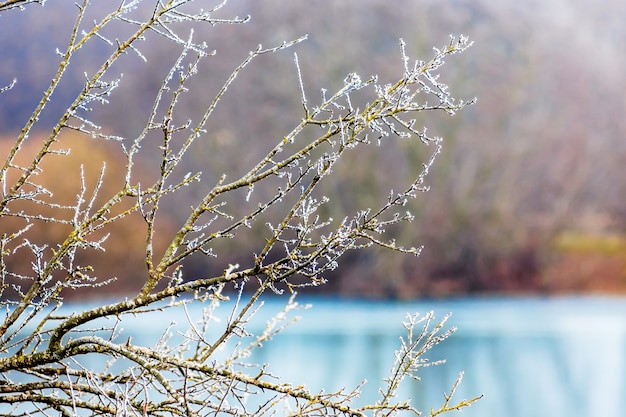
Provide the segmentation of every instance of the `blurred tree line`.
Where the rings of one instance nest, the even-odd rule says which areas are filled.
[[[422,55],[433,45],[445,43],[450,33],[465,33],[475,41],[472,53],[461,56],[458,63],[444,71],[445,81],[463,98],[479,97],[478,104],[452,118],[428,114],[428,131],[444,138],[443,151],[426,181],[432,190],[411,208],[416,217],[410,228],[396,229],[398,241],[421,242],[425,247],[419,259],[372,250],[345,257],[342,270],[323,289],[347,295],[406,297],[491,291],[613,291],[626,289],[626,216],[625,193],[626,139],[624,51],[626,4],[613,0],[599,7],[590,0],[573,3],[562,1],[497,2],[485,0],[425,1],[403,2],[397,9],[382,1],[314,1],[295,4],[282,0],[231,0],[229,10],[251,15],[251,21],[242,27],[223,25],[209,29],[215,45],[229,45],[210,59],[210,67],[192,81],[196,96],[188,96],[179,106],[181,113],[197,119],[204,96],[214,96],[232,69],[259,43],[276,44],[308,32],[309,39],[297,47],[305,85],[337,88],[350,70],[391,80],[398,77],[399,38],[406,38],[409,55]],[[213,183],[225,172],[240,173],[289,131],[302,112],[292,54],[261,56],[254,67],[241,73],[207,127],[213,140],[196,144],[185,169],[202,171],[207,184]],[[0,119],[3,153],[15,140],[7,134],[25,123],[60,61],[54,50],[66,43],[67,29],[49,37],[49,28],[71,25],[64,13],[36,7],[0,22],[16,37],[1,39],[0,87],[9,84],[15,73],[20,75],[17,86],[4,94]],[[415,171],[430,155],[409,141],[399,140],[383,154],[364,150],[336,167],[335,183],[324,187],[333,204],[324,207],[327,215],[369,205],[402,179],[389,176]],[[153,97],[121,87],[99,114],[108,133],[133,137],[146,121]],[[148,73],[138,69],[141,57],[129,55],[122,61],[123,81],[152,92],[172,65],[169,51],[147,45],[142,50],[152,67]],[[143,227],[140,217],[125,219],[126,236],[106,254],[106,267],[119,278],[118,291],[134,288],[133,275],[143,267],[143,253],[128,253],[123,240],[134,238],[133,228]],[[78,63],[55,93],[58,104],[70,99],[101,52],[95,44],[77,54]],[[90,152],[95,161],[107,160],[112,177],[123,159],[101,142],[73,152]],[[168,208],[172,229],[178,228],[188,208],[182,193]],[[67,159],[63,159],[53,190],[60,195],[76,188],[66,184]],[[190,260],[185,268],[211,272],[213,265],[204,257]],[[253,246],[220,256],[219,266],[249,254]],[[54,121],[65,106],[47,108],[42,116]],[[188,201],[195,199],[205,190],[189,188]],[[57,233],[52,225],[29,233]],[[100,162],[94,162],[94,173],[85,173],[97,177]],[[305,91],[311,97],[320,91]]]

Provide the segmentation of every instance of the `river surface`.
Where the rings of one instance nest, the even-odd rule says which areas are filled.
[[[443,393],[449,391],[460,371],[464,372],[463,380],[454,397],[458,400],[484,394],[484,398],[462,412],[464,417],[562,417],[583,416],[626,417],[626,298],[506,298],[484,299],[471,298],[445,301],[419,301],[408,303],[349,302],[337,300],[310,300],[313,307],[300,313],[302,319],[276,339],[276,345],[259,352],[258,360],[278,365],[274,370],[288,380],[303,381],[313,388],[337,389],[354,387],[363,379],[367,380],[361,400],[368,403],[376,399],[377,389],[393,361],[392,353],[399,345],[399,337],[404,334],[401,324],[407,313],[434,311],[439,318],[451,311],[448,324],[459,328],[452,336],[431,350],[427,356],[430,360],[447,359],[445,364],[421,369],[421,381],[410,381],[400,393],[401,397],[410,397],[417,408],[425,412],[442,404]]]
[[[301,318],[254,353],[250,360],[256,363],[269,363],[269,371],[295,386],[303,384],[313,390],[351,390],[365,380],[357,404],[373,403],[393,362],[394,352],[405,334],[402,325],[407,313],[426,313],[433,310],[438,319],[452,312],[445,328],[454,326],[459,329],[449,338],[429,351],[426,357],[431,360],[447,359],[445,364],[420,369],[418,381],[408,380],[398,394],[401,399],[411,398],[414,405],[425,414],[442,404],[444,392],[448,392],[461,371],[465,375],[454,397],[457,401],[484,394],[483,398],[462,412],[463,417],[559,417],[585,416],[626,417],[626,298],[596,297],[573,297],[569,298],[475,298],[402,302],[352,301],[328,298],[304,298],[297,300],[312,307],[290,313]],[[124,322],[124,333],[133,335],[133,341],[149,342],[157,339],[168,322],[186,323],[187,313],[168,310],[162,316],[148,320],[141,318]],[[250,324],[250,330],[257,331],[285,304],[286,298],[269,298]],[[200,316],[200,310],[191,309],[187,314]],[[230,311],[225,303],[224,315]],[[81,309],[76,305],[68,308]]]

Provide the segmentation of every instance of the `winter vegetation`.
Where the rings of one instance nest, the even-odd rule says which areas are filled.
[[[284,381],[261,364],[248,362],[250,352],[267,343],[290,322],[299,290],[326,285],[346,257],[377,248],[393,253],[416,255],[422,250],[394,232],[411,227],[414,217],[408,206],[428,189],[427,176],[441,151],[442,140],[424,126],[429,117],[451,116],[475,101],[456,99],[444,81],[444,64],[462,54],[472,43],[464,36],[442,37],[437,47],[416,58],[408,40],[395,39],[393,75],[375,76],[349,71],[327,85],[315,79],[316,66],[298,50],[308,37],[296,36],[256,45],[233,64],[219,55],[245,39],[249,17],[227,2],[212,4],[192,1],[50,2],[13,0],[0,2],[1,31],[15,42],[2,69],[13,74],[2,86],[3,107],[15,110],[19,128],[7,130],[1,171],[2,197],[0,201],[0,301],[3,313],[0,328],[0,408],[5,415],[199,416],[210,415],[394,415],[427,411],[432,417],[465,408],[477,400],[452,397],[463,374],[438,405],[413,404],[395,397],[400,384],[418,376],[420,368],[435,364],[424,355],[454,332],[431,314],[406,316],[405,332],[377,403],[353,406],[359,387],[335,392],[312,392],[299,381]],[[130,337],[122,330],[124,317],[140,317],[148,324],[153,313],[198,305],[204,306],[201,318],[189,318],[183,330],[162,322],[161,337],[153,345]],[[247,325],[269,294],[285,297],[285,308],[259,332],[252,334]],[[40,95],[23,120],[15,93],[22,82],[36,89],[39,76],[48,77]],[[12,54],[46,54],[41,68],[14,68]],[[31,43],[11,33],[13,23],[34,16],[26,28],[42,37],[43,43]],[[351,182],[351,177],[377,169],[366,154],[388,159],[372,184]],[[264,79],[246,79],[246,70],[257,65],[262,69],[255,76],[279,78],[280,90],[266,92]],[[67,298],[88,298],[96,304],[68,314],[61,306]],[[394,151],[413,152],[419,163],[394,164]],[[274,102],[287,101],[293,110],[285,113]],[[358,188],[371,186],[386,190],[382,195]],[[56,19],[73,18],[70,25],[54,25]],[[272,123],[290,127],[276,135]],[[52,55],[37,48],[53,46]],[[343,58],[338,54],[328,54],[329,61]]]
[[[197,189],[217,180],[225,172],[233,176],[265,156],[275,137],[283,137],[302,116],[292,52],[297,52],[308,100],[319,97],[321,88],[338,92],[346,75],[355,71],[365,79],[376,73],[386,83],[398,78],[398,39],[404,39],[409,57],[427,57],[433,45],[442,45],[451,33],[472,34],[472,53],[459,55],[441,76],[459,98],[480,95],[480,102],[452,118],[432,112],[414,116],[434,134],[446,138],[443,152],[431,169],[427,184],[437,191],[407,204],[415,217],[410,227],[387,228],[399,240],[425,246],[419,259],[377,249],[349,252],[343,257],[341,270],[327,271],[328,283],[314,290],[352,296],[408,298],[479,293],[554,293],[626,291],[625,216],[623,203],[626,124],[620,114],[626,99],[615,86],[624,84],[623,21],[626,11],[623,2],[610,0],[601,9],[591,0],[513,3],[484,1],[417,1],[391,7],[379,0],[346,1],[326,7],[310,1],[304,4],[274,0],[229,2],[230,16],[253,16],[245,25],[195,26],[194,39],[207,40],[209,53],[216,49],[216,56],[201,60],[198,73],[187,82],[191,89],[178,104],[179,113],[198,121],[208,97],[215,96],[231,72],[259,43],[268,47],[309,34],[294,50],[262,55],[240,73],[206,124],[211,140],[194,142],[184,162],[184,172],[203,172],[203,185],[179,189],[176,202],[163,202],[161,228],[172,231],[187,218],[187,210],[201,194]],[[0,87],[19,79],[12,89],[2,95],[0,118],[0,149],[6,155],[56,72],[57,52],[65,47],[75,14],[74,3],[56,1],[54,7],[31,5],[24,12],[3,13],[2,31],[18,35],[1,37]],[[344,155],[346,163],[333,166],[334,180],[320,183],[317,188],[333,202],[319,208],[321,215],[338,219],[345,213],[374,206],[428,158],[432,148],[416,146],[410,141],[392,141],[382,153],[374,146],[362,146],[358,152]],[[136,54],[128,54],[114,65],[124,75],[109,104],[89,114],[109,134],[132,139],[142,129],[158,88],[178,52],[173,43],[141,41],[140,45],[147,64]],[[38,126],[50,130],[85,82],[85,70],[93,71],[108,53],[105,42],[84,44],[66,69],[52,99],[60,105],[46,106],[39,116]],[[110,287],[67,294],[72,298],[137,290],[144,267],[140,233],[132,233],[123,240],[135,239],[132,249],[113,244],[116,233],[110,235],[106,258],[90,257],[90,265],[105,265],[113,276],[130,276]],[[73,151],[69,156],[45,161],[47,172],[81,168],[82,152],[107,163],[107,176],[123,175],[124,161],[113,142],[72,140]],[[256,239],[264,239],[263,229],[248,230],[250,238],[219,256],[234,265],[256,250]],[[200,256],[191,256],[184,261],[186,270],[217,275],[223,267]],[[152,175],[149,162],[159,157],[144,147],[135,164],[136,175]],[[55,195],[73,201],[76,184],[56,184]],[[29,230],[42,241],[59,229],[49,224]],[[131,217],[110,227],[141,229],[143,220]],[[100,162],[83,167],[87,177],[99,176]],[[101,6],[95,1],[84,21],[93,22]],[[111,22],[106,30],[128,31],[130,27]],[[38,148],[26,141],[19,159]],[[241,153],[241,140],[245,138],[246,152]]]

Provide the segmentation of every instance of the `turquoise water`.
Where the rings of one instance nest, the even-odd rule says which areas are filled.
[[[463,412],[462,416],[553,417],[570,417],[575,415],[617,417],[626,415],[623,402],[626,392],[626,300],[617,298],[499,298],[398,303],[345,302],[338,300],[310,300],[314,307],[300,313],[302,320],[277,338],[275,346],[268,346],[256,357],[260,361],[278,365],[273,369],[288,380],[307,383],[311,388],[324,388],[328,391],[355,387],[362,379],[367,379],[360,402],[373,402],[377,397],[377,389],[393,361],[392,353],[399,345],[398,337],[404,334],[400,324],[406,313],[434,311],[438,318],[452,311],[448,324],[459,328],[457,332],[427,355],[430,360],[447,359],[446,364],[422,369],[420,381],[410,381],[400,393],[402,397],[411,398],[416,406],[427,414],[431,407],[438,407],[460,371],[464,371],[464,378],[454,397],[458,400],[484,394],[484,398]]]
[[[338,299],[298,299],[301,304],[311,303],[311,308],[290,313],[300,319],[254,353],[250,360],[256,363],[268,363],[271,372],[296,386],[303,384],[313,390],[335,391],[341,388],[351,390],[367,379],[357,404],[373,403],[393,361],[393,353],[399,346],[399,337],[404,335],[402,323],[408,313],[434,311],[438,319],[451,312],[447,327],[459,327],[452,336],[429,352],[427,357],[432,360],[447,359],[445,364],[421,369],[419,381],[406,380],[399,394],[402,399],[411,398],[414,405],[428,416],[428,411],[441,405],[444,392],[448,392],[461,370],[465,376],[454,398],[458,400],[484,394],[484,398],[461,413],[466,417],[557,417],[586,416],[620,417],[626,415],[623,404],[626,393],[626,298],[474,298],[438,301],[430,300],[401,303],[392,302],[349,301]],[[182,311],[167,310],[149,319],[144,316],[123,321],[123,332],[133,336],[133,341],[148,345],[157,339],[168,324],[175,321],[181,330],[189,317]],[[250,324],[249,330],[258,331],[287,301],[283,298],[269,298]],[[223,327],[230,307],[225,303],[221,308],[225,318],[215,326]],[[200,317],[201,309],[190,309],[189,316]],[[76,311],[82,306],[68,306]]]

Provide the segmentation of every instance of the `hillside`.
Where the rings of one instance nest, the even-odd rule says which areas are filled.
[[[626,178],[622,173],[626,162],[626,97],[621,89],[626,83],[625,25],[626,3],[612,0],[599,7],[590,0],[573,3],[565,1],[498,2],[478,0],[403,2],[391,8],[388,2],[370,0],[301,2],[233,0],[220,13],[227,17],[251,15],[247,24],[210,26],[193,36],[208,38],[216,54],[202,65],[193,84],[198,94],[186,96],[178,110],[195,120],[231,72],[259,43],[269,47],[308,33],[308,40],[296,47],[308,98],[320,97],[319,89],[341,86],[347,72],[393,80],[401,58],[398,40],[403,38],[412,57],[429,56],[432,47],[446,44],[449,34],[466,34],[475,42],[469,51],[448,64],[444,76],[458,98],[478,98],[478,104],[450,119],[437,115],[417,120],[444,139],[443,152],[427,180],[431,189],[411,205],[416,218],[411,227],[395,231],[399,241],[426,246],[420,258],[392,255],[374,250],[347,258],[324,289],[346,295],[409,297],[490,292],[624,292],[626,288]],[[205,181],[212,184],[224,173],[235,176],[294,127],[302,116],[293,51],[263,57],[241,74],[220,105],[204,136],[184,165],[190,171],[203,171]],[[1,37],[0,87],[17,78],[16,86],[0,96],[0,130],[3,153],[26,121],[57,68],[57,49],[63,50],[73,23],[74,2],[48,0],[45,7],[35,6],[0,20],[4,32],[20,35]],[[403,183],[420,168],[429,153],[407,140],[393,142],[383,156],[367,151],[338,167],[337,183],[327,184],[324,191],[332,200],[323,213],[331,217],[386,199],[390,183]],[[140,133],[160,82],[178,53],[159,46],[157,34],[147,39],[141,56],[128,54],[117,69],[125,74],[97,119],[107,132],[131,140]],[[109,49],[105,41],[86,45],[67,71],[51,105],[46,108],[40,126],[53,126],[61,111]],[[223,271],[223,264],[251,256],[264,231],[254,230],[248,247],[224,248],[218,262],[197,257],[185,267],[191,272]],[[133,287],[133,277],[143,272],[141,260],[119,247],[110,273]],[[173,228],[182,222],[186,203],[178,199],[166,207]],[[114,164],[119,147],[106,143],[91,148],[92,152]],[[93,12],[109,7],[106,2],[95,2]],[[398,178],[387,175],[389,165],[395,166]],[[139,162],[149,174],[150,159]],[[200,190],[188,190],[189,201]],[[60,179],[67,166],[58,166]],[[36,149],[36,136],[28,144]]]

